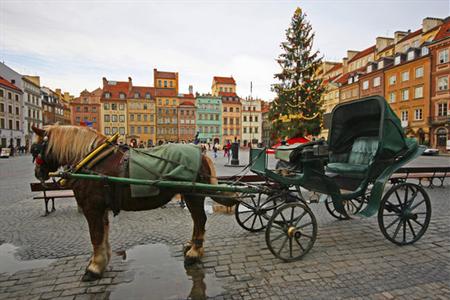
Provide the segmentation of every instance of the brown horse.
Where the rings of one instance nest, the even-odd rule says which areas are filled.
[[[37,134],[37,138],[32,147],[33,158],[36,164],[35,169],[35,175],[42,182],[49,180],[49,172],[53,172],[62,166],[73,166],[85,157],[94,149],[105,142],[105,136],[87,127],[51,125],[47,126],[44,130],[33,127],[33,131]],[[87,220],[93,249],[93,254],[89,262],[82,280],[88,281],[97,279],[101,277],[111,257],[111,250],[108,238],[109,229],[108,212],[112,209],[110,198],[103,182],[86,180],[71,180],[70,184],[78,204]],[[205,230],[205,224],[207,219],[204,209],[204,196],[185,194],[184,198],[193,220],[193,232],[192,237],[185,249],[185,263],[192,263],[200,259],[204,252],[203,246]],[[138,211],[158,208],[169,202],[178,191],[171,189],[161,189],[157,196],[145,198],[131,198],[130,186],[126,186],[119,190],[122,196],[118,209],[128,211]],[[93,166],[90,170],[102,174],[110,176],[127,177],[128,171],[124,163],[126,148],[120,148],[116,145],[110,145],[116,149],[106,157]],[[201,167],[196,181],[204,183],[217,184],[215,168],[211,160],[207,156],[201,155]],[[214,199],[222,204],[231,205],[235,202],[221,198]]]

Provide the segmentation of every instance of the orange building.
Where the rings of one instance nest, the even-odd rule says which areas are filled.
[[[211,88],[212,92],[212,96],[219,96],[219,93],[223,92],[228,93],[236,93],[236,83],[233,77],[228,77],[214,76],[213,79],[212,87]]]
[[[196,100],[194,95],[191,93],[189,94],[183,94],[179,99],[180,103],[178,109],[178,122],[179,142],[193,142],[195,138],[196,132],[196,103],[195,105]]]
[[[385,97],[388,101],[393,109],[400,118],[406,134],[418,138],[419,143],[424,143],[429,140],[430,130],[428,124],[428,119],[430,115],[430,80],[431,64],[430,55],[417,48],[410,48],[406,54],[402,53],[397,53],[394,58],[394,65],[385,70]]]
[[[431,126],[430,145],[434,148],[438,148],[441,152],[450,152],[450,90],[449,86],[450,74],[450,18],[447,18],[446,22],[442,26],[429,47],[431,54],[431,109],[430,120]]]
[[[154,78],[155,92],[157,124],[156,139],[156,143],[169,142],[178,142],[178,108],[179,104],[178,93],[178,72],[167,72],[154,69]]]
[[[153,146],[156,142],[156,127],[155,104],[155,88],[144,86],[132,86],[127,98],[127,121],[128,119],[127,128],[128,126],[127,142],[134,146]]]
[[[232,92],[219,92],[219,95],[222,99],[222,110],[223,108],[222,117],[222,130],[223,142],[226,143],[230,141],[231,143],[235,141],[240,141],[242,136],[241,133],[241,129],[242,109],[242,104],[239,98],[236,93]]]
[[[100,100],[102,93],[102,89],[98,88],[91,92],[85,90],[81,92],[79,97],[75,98],[70,102],[71,120],[71,124],[76,125],[87,125],[98,131],[101,131],[101,117]]]
[[[361,75],[359,82],[360,86],[359,87],[360,89],[359,94],[361,98],[375,95],[379,95],[384,97],[384,69],[390,67],[393,63],[393,59],[388,57],[382,57],[376,62],[369,62],[365,70],[365,74]]]

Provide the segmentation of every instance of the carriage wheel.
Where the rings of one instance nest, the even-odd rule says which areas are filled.
[[[266,230],[266,243],[270,251],[278,258],[284,261],[293,261],[299,259],[309,252],[313,246],[317,236],[317,223],[314,215],[307,205],[297,202],[284,204],[277,210],[269,221]]]
[[[358,213],[367,202],[367,198],[368,199],[366,195],[362,195],[358,197],[353,199],[347,200],[343,200],[343,204],[344,208],[348,215],[349,216]],[[337,219],[342,220],[349,219],[349,217],[343,215],[336,210],[333,204],[331,197],[330,196],[325,200],[325,205],[327,210],[331,215]]]
[[[382,233],[388,240],[398,245],[404,245],[411,244],[419,240],[426,231],[431,218],[431,205],[430,198],[422,186],[407,182],[392,186],[390,190],[386,193],[381,202],[378,214],[378,222]]]
[[[266,226],[276,207],[276,203],[273,197],[259,193],[261,194],[250,194],[237,204],[235,210],[235,214],[236,220],[241,227],[251,232],[257,232],[263,230]]]

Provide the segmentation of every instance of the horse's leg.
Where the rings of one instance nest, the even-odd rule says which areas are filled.
[[[90,281],[95,280],[101,277],[111,257],[111,250],[109,242],[109,226],[108,213],[105,209],[99,210],[92,209],[94,210],[84,210],[84,214],[87,220],[89,227],[90,235],[94,253],[90,260],[85,273],[82,279],[84,281]]]
[[[205,226],[207,218],[204,208],[204,197],[187,195],[185,197],[185,202],[191,214],[193,221],[193,233],[190,248],[189,247],[185,253],[185,264],[191,264],[196,262],[203,256],[204,252],[203,246],[205,231]]]

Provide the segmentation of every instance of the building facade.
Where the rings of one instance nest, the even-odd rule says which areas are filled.
[[[101,107],[101,130],[104,135],[109,136],[119,132],[120,136],[118,140],[119,142],[126,143],[127,131],[127,96],[131,89],[132,83],[130,77],[128,81],[109,81],[105,78],[103,78],[103,84],[102,95],[100,99]]]
[[[103,133],[101,128],[101,106],[100,99],[102,95],[102,89],[98,88],[91,92],[85,90],[81,92],[79,97],[75,98],[70,102],[71,120],[71,124],[76,125],[88,126],[98,131]]]
[[[196,117],[197,125],[197,130],[199,133],[199,139],[201,143],[221,144],[223,143],[222,134],[222,101],[221,97],[216,97],[209,95],[196,96],[197,113]]]
[[[241,100],[242,104],[242,145],[245,147],[257,147],[262,141],[262,122],[261,103],[261,99],[256,99],[249,98]]]
[[[155,93],[157,121],[156,138],[157,143],[170,142],[178,142],[178,108],[179,104],[178,95],[178,88],[179,84],[177,72],[173,72],[159,71],[154,68],[154,79]]]
[[[128,95],[127,101],[128,125],[127,143],[134,146],[153,146],[156,142],[156,127],[155,104],[155,90],[153,87],[137,86],[132,86],[131,90]]]
[[[262,126],[262,140],[263,146],[268,147],[272,146],[272,126],[271,121],[269,117],[270,105],[270,103],[266,101],[261,101],[261,106]]]
[[[23,100],[22,97],[23,93],[22,90],[12,83],[4,78],[0,76],[0,148],[9,147],[17,147],[24,146],[24,137],[22,123],[23,117],[22,104]]]
[[[450,152],[450,90],[449,86],[450,74],[450,19],[447,19],[436,35],[432,43],[428,46],[431,53],[431,108],[430,121],[431,125],[430,142],[430,146],[438,149],[442,152]]]
[[[22,77],[24,93],[23,95],[24,109],[24,116],[23,125],[25,136],[25,145],[28,150],[34,140],[35,136],[32,126],[43,128],[42,111],[42,107],[40,91],[40,78],[37,76],[28,76],[26,75]]]
[[[57,123],[60,124],[64,124],[65,120],[64,115],[64,107],[59,101],[57,96],[54,91],[47,87],[43,86],[41,88],[41,101],[42,105],[43,123],[44,126],[48,125],[52,125]]]
[[[242,105],[240,99],[235,92],[219,92],[219,96],[221,97],[222,101],[222,135],[224,143],[237,141],[241,141],[242,137],[241,125],[242,115]]]
[[[190,94],[184,94],[180,95],[179,101],[180,101],[178,112],[178,123],[179,141],[182,142],[189,143],[194,141],[196,133],[196,101],[194,96],[191,92]]]
[[[221,91],[222,92],[229,93],[236,93],[236,83],[233,77],[227,77],[215,76],[214,75],[211,89],[213,97],[214,96],[220,96]]]

